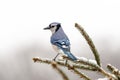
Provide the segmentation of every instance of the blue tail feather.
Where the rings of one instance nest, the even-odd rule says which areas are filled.
[[[64,52],[70,59],[74,61],[78,59],[70,52],[66,51],[65,51]]]

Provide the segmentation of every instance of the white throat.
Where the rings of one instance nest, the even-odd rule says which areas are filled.
[[[56,27],[54,27],[50,29],[53,35],[56,31]]]

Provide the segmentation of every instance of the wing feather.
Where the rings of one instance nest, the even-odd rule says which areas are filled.
[[[69,40],[63,40],[65,39],[61,40],[55,41],[54,42],[53,44],[64,50],[69,51],[70,51],[70,44]]]

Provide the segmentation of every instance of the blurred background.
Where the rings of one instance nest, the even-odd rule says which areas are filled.
[[[94,59],[94,57],[88,45],[85,40],[79,32],[74,26],[75,22],[79,23],[86,31],[92,39],[99,53],[101,58],[102,65],[106,70],[106,65],[109,63],[120,69],[120,62],[119,64],[120,58],[120,53],[119,55],[120,49],[120,15],[120,1],[118,0],[99,0],[101,1],[95,0],[1,0],[0,3],[0,80],[51,80],[62,80],[61,76],[57,74],[57,72],[53,70],[50,66],[50,65],[35,63],[32,60],[33,57],[49,58],[52,59],[56,54],[57,53],[53,50],[49,41],[50,41],[51,32],[49,31],[45,31],[42,29],[50,24],[48,23],[55,22],[59,22],[61,23],[64,30],[70,39],[71,43],[71,50],[74,55],[80,57],[85,57],[89,59]],[[76,75],[67,70],[67,68],[63,68],[64,70],[70,78],[70,80],[79,80],[79,77]],[[96,72],[92,72],[84,71],[83,72],[90,76],[93,80],[103,76],[96,75]]]

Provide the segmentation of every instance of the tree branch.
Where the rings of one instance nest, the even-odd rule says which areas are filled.
[[[67,64],[70,70],[71,68],[74,72],[75,73],[79,76],[81,77],[79,78],[82,78],[86,80],[92,80],[90,78],[83,73],[79,71],[72,66],[71,66],[68,64]]]
[[[94,45],[92,40],[86,32],[79,24],[75,23],[75,26],[81,33],[86,40],[90,47],[90,48],[92,51],[94,55],[96,61],[99,66],[101,66],[100,59],[97,49],[95,47],[95,45]]]
[[[94,63],[88,60],[84,59],[80,59],[80,57],[77,61],[73,61],[69,58],[65,56],[63,56],[63,58],[69,60],[74,63],[78,64],[82,64],[90,66],[96,69],[98,69],[96,70],[105,76],[109,78],[111,78],[115,80],[117,80],[117,78],[113,75],[107,72],[101,67]]]
[[[72,67],[73,65],[74,68],[86,70],[93,71],[97,71],[97,69],[92,67],[82,65],[74,63],[73,63]],[[42,59],[38,57],[32,59],[34,60],[32,61],[40,63],[52,64],[53,60],[47,59]],[[56,61],[57,65],[65,67],[68,67],[64,62]]]
[[[66,65],[65,63],[56,61],[56,62],[51,60],[45,59],[41,59],[37,57],[38,58],[33,58],[33,61],[36,62],[41,63],[52,64],[53,67],[57,70],[58,70],[58,72],[63,76],[61,77],[65,77],[64,73],[57,67],[57,65],[64,66],[68,68],[70,70],[72,70],[82,78],[84,78],[86,80],[92,80],[84,74],[75,69],[75,68],[78,68],[78,66],[76,67],[73,65],[74,66],[70,66],[70,64],[68,64]],[[54,64],[53,65],[53,63],[54,63]],[[80,67],[79,66],[79,68],[80,68]]]
[[[58,67],[56,62],[52,62],[51,64],[54,69],[58,71],[58,73],[62,76],[63,80],[69,80],[69,79],[65,73]]]
[[[107,67],[109,71],[113,74],[120,80],[120,71],[115,67],[110,64],[108,64]]]

